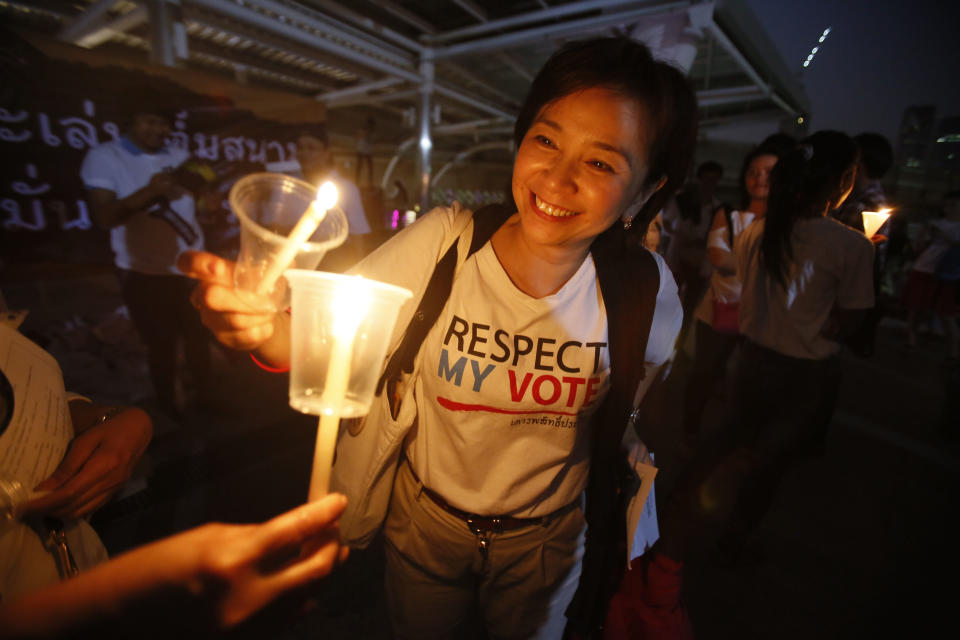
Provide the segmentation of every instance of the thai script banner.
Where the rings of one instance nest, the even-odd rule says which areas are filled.
[[[118,123],[97,117],[97,103],[91,99],[81,99],[75,104],[66,104],[63,111],[0,108],[0,152],[4,179],[0,187],[0,224],[5,231],[82,230],[93,228],[80,177],[80,167],[86,152],[102,143],[118,139],[122,132]],[[192,111],[184,110],[177,113],[168,144],[188,151],[196,158],[213,163],[228,162],[265,164],[269,162],[285,162],[295,159],[295,146],[293,142],[264,137],[214,133],[196,128],[191,123]]]

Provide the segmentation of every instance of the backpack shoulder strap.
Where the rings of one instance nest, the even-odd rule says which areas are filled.
[[[425,289],[424,294],[405,331],[402,341],[389,360],[379,380],[376,391],[379,395],[387,381],[399,379],[401,374],[412,372],[416,356],[428,332],[436,322],[450,295],[457,266],[482,247],[513,212],[511,207],[505,204],[492,204],[483,207],[473,213],[471,242],[467,254],[461,258],[458,254],[459,242],[455,241],[438,262]]]
[[[645,376],[645,356],[660,284],[660,276],[657,264],[650,252],[627,241],[621,229],[614,228],[599,236],[591,248],[607,316],[609,348],[611,364],[611,385],[604,409],[607,416],[597,433],[599,452],[612,442],[612,447],[618,447],[628,416],[632,411],[636,390]]]
[[[467,254],[464,260],[472,255],[491,239],[493,234],[498,230],[515,211],[514,206],[501,203],[497,203],[484,206],[475,212],[473,218],[473,237]]]
[[[611,382],[608,394],[593,420],[593,448],[587,492],[586,516],[590,533],[587,538],[578,590],[566,613],[572,628],[587,634],[603,622],[611,594],[610,577],[623,567],[623,555],[617,551],[618,543],[624,534],[623,514],[617,512],[620,496],[618,489],[625,475],[618,457],[621,440],[634,404],[636,389],[645,375],[644,366],[646,350],[660,283],[660,274],[656,261],[648,251],[627,241],[623,229],[615,226],[596,239],[591,249],[607,315],[609,350],[611,362]]]

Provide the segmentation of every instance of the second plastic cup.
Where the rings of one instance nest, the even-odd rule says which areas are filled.
[[[413,295],[409,290],[361,277],[296,269],[285,272],[292,289],[291,320],[291,364],[289,398],[290,404],[295,410],[314,415],[335,415],[345,418],[363,416],[368,412],[400,308]]]
[[[277,173],[256,173],[244,177],[232,187],[229,197],[231,207],[241,223],[241,246],[236,266],[234,279],[236,287],[245,291],[255,291],[272,261],[284,245],[289,234],[317,196],[317,187],[296,178]],[[336,206],[328,211],[311,237],[298,248],[292,267],[303,269],[315,269],[327,251],[342,244],[347,239],[348,229],[346,218],[341,209]],[[279,305],[285,301],[287,289],[284,279],[280,278],[269,295]]]

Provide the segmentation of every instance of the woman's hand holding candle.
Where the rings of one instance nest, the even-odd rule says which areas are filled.
[[[178,258],[178,267],[183,274],[199,282],[191,295],[191,303],[200,313],[202,322],[219,342],[230,348],[245,351],[256,350],[263,360],[279,366],[287,365],[289,358],[289,315],[277,310],[273,302],[266,297],[236,289],[233,275],[234,263],[207,252],[187,251]]]
[[[178,267],[182,273],[200,282],[191,296],[191,302],[200,312],[202,321],[222,344],[237,350],[256,351],[261,358],[274,365],[283,366],[289,363],[289,316],[276,308],[275,301],[269,297],[278,278],[295,260],[299,251],[311,237],[337,199],[337,192],[333,183],[327,182],[320,187],[314,200],[300,218],[291,233],[272,257],[254,291],[242,290],[236,286],[235,271],[237,264],[208,253],[187,251],[178,258]]]

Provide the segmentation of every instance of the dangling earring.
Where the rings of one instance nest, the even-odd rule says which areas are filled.
[[[629,230],[632,226],[633,220],[633,216],[623,215],[622,220],[624,230]]]

